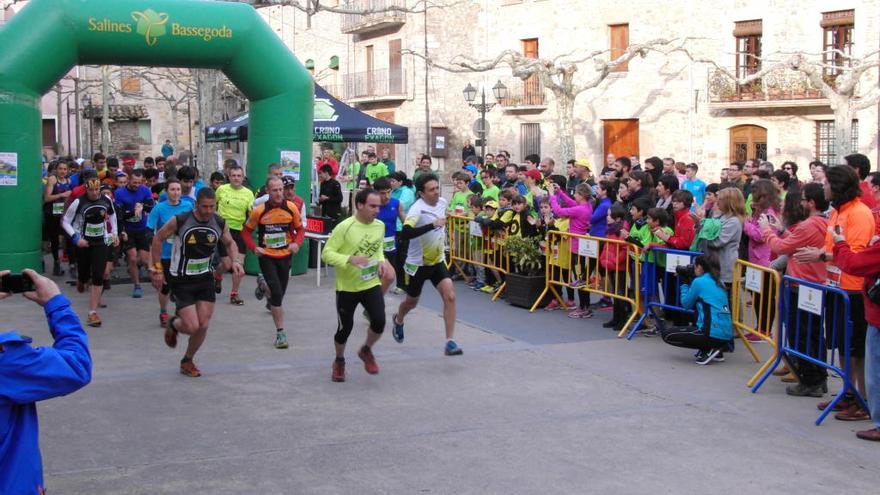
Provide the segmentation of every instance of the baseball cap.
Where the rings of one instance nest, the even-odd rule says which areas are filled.
[[[470,164],[463,166],[463,169],[468,171],[475,175],[479,172],[478,171],[477,167],[471,164]]]
[[[295,181],[293,177],[289,176],[283,176],[281,180],[282,180],[283,186],[285,188],[290,187],[294,187],[295,185]]]
[[[134,157],[130,156],[126,156],[122,158],[122,163],[126,165],[132,165],[136,164],[136,161]]]
[[[484,203],[484,207],[490,207],[488,208],[498,209],[499,206],[497,201],[493,200],[491,200]]]
[[[585,159],[578,159],[574,161],[574,166],[577,166],[586,168],[591,171],[591,165],[589,161]]]
[[[525,172],[524,173],[525,176],[530,178],[537,182],[541,181],[543,178],[541,172],[535,169],[533,169]]]

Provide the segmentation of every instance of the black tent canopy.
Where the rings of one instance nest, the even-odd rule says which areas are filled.
[[[331,95],[319,85],[315,84],[314,127],[314,142],[369,142],[399,144],[408,143],[408,128],[383,121],[362,112],[345,104]],[[206,142],[247,141],[249,117],[247,112],[225,121],[205,127]]]

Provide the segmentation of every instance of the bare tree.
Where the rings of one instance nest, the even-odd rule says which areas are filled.
[[[527,58],[522,54],[513,50],[505,50],[492,59],[478,59],[465,55],[456,55],[447,64],[429,58],[425,60],[430,66],[454,73],[487,72],[502,67],[508,67],[514,76],[524,80],[533,77],[537,77],[541,85],[551,91],[555,97],[557,112],[557,132],[559,140],[559,159],[564,161],[575,158],[574,119],[574,105],[578,96],[586,91],[600,86],[617,67],[631,61],[637,57],[644,57],[650,52],[660,47],[671,47],[677,38],[660,38],[643,43],[630,45],[614,59],[610,59],[610,50],[599,50],[579,55],[569,53],[550,58]],[[580,71],[588,62],[592,62],[592,72],[582,78],[576,78]],[[411,50],[403,50],[408,54],[424,59],[424,55]]]
[[[817,91],[827,100],[834,114],[835,132],[834,142],[836,164],[843,163],[843,158],[851,148],[852,138],[852,122],[859,111],[876,105],[880,99],[880,83],[874,69],[880,67],[880,49],[859,57],[852,56],[839,50],[831,50],[823,53],[785,52],[756,58],[759,68],[746,75],[735,74],[712,59],[696,56],[691,51],[678,47],[665,52],[681,51],[695,62],[708,64],[714,68],[714,73],[710,79],[710,92],[733,88],[751,88],[765,94],[794,85],[804,89]]]

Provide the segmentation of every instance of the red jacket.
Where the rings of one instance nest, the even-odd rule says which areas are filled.
[[[625,270],[628,257],[633,248],[628,244],[606,243],[600,255],[599,260],[600,266],[611,271],[621,271]],[[608,234],[606,239],[618,240],[622,240],[621,234]]]
[[[691,216],[689,210],[687,208],[674,212],[675,224],[673,229],[674,231],[673,235],[667,240],[667,244],[672,248],[682,250],[689,250],[692,243],[695,237],[695,233],[696,224],[694,220]]]
[[[839,242],[834,244],[833,255],[835,265],[846,273],[856,276],[864,277],[864,289],[865,317],[869,324],[876,327],[880,327],[880,305],[873,303],[867,295],[867,289],[871,287],[880,275],[880,243],[869,246],[855,254],[846,242]]]

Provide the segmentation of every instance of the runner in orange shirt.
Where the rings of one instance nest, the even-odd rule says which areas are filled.
[[[269,290],[268,299],[268,306],[272,314],[276,329],[275,347],[281,349],[288,348],[287,336],[284,330],[282,301],[286,291],[290,275],[291,256],[298,252],[304,238],[304,229],[300,212],[293,202],[285,200],[282,179],[275,177],[267,179],[266,190],[269,196],[269,200],[253,209],[242,231],[242,236],[247,247],[259,257],[260,268]],[[252,233],[258,231],[258,243],[254,242]]]

